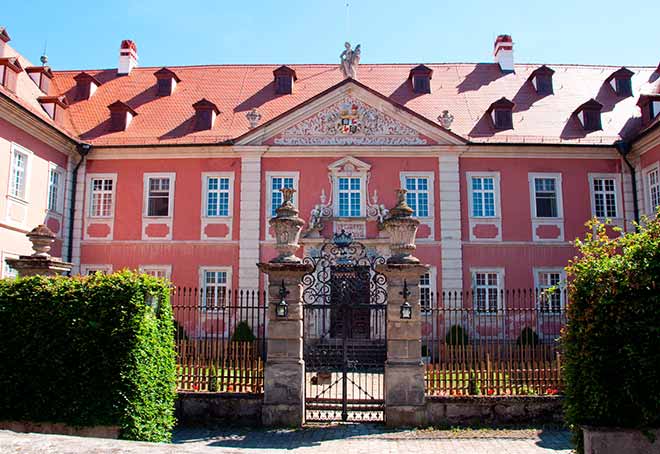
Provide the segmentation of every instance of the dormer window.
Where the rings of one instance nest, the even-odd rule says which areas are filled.
[[[575,112],[576,115],[582,126],[585,131],[593,131],[602,129],[601,120],[601,110],[603,106],[593,98],[579,107]]]
[[[110,131],[117,132],[126,130],[130,124],[132,120],[137,114],[130,106],[120,101],[116,101],[116,102],[108,106],[110,113]]]
[[[632,96],[632,91],[631,78],[634,73],[623,66],[622,68],[618,70],[609,76],[606,80],[610,85],[615,92],[619,97],[627,97]]]
[[[16,92],[16,87],[18,74],[23,70],[17,58],[13,57],[6,58],[0,58],[0,84],[12,92]]]
[[[50,117],[52,119],[59,123],[64,110],[68,108],[68,103],[65,96],[42,96],[37,99],[38,101]]]
[[[76,86],[75,99],[80,101],[89,99],[94,94],[96,90],[101,84],[95,77],[85,72],[83,72],[73,77],[76,82]]]
[[[491,117],[495,129],[502,130],[513,129],[512,110],[514,106],[514,103],[503,97],[491,105],[488,111]]]
[[[538,95],[544,96],[553,94],[553,82],[552,78],[555,71],[544,65],[543,65],[532,72],[529,78],[534,87]]]
[[[294,81],[297,80],[296,71],[286,66],[281,66],[273,71],[274,77],[275,88],[277,94],[292,94]]]
[[[0,41],[4,43],[6,43],[10,41],[11,39],[5,27],[0,26]]]
[[[36,67],[29,67],[25,68],[25,71],[40,89],[44,93],[48,96],[51,80],[53,79],[53,75],[51,69],[46,66],[40,66]]]
[[[409,77],[412,83],[412,87],[414,92],[424,94],[431,93],[431,87],[430,82],[433,74],[433,70],[423,65],[419,65],[411,70]]]
[[[215,119],[220,112],[215,104],[205,99],[203,99],[192,105],[195,110],[195,116],[194,129],[197,131],[212,129]]]
[[[169,96],[173,93],[176,86],[180,81],[177,75],[172,71],[166,68],[162,68],[154,73],[157,80],[157,96]]]
[[[645,126],[651,123],[654,119],[660,115],[660,94],[655,95],[641,95],[637,103],[641,110],[642,116],[642,124]]]

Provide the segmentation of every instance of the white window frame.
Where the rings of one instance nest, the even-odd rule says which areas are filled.
[[[366,179],[360,175],[342,175],[338,174],[335,178],[336,204],[335,208],[336,210],[336,218],[360,218],[366,216],[366,195]],[[351,205],[351,194],[356,192],[356,189],[351,189],[351,185],[350,180],[353,179],[360,181],[359,197],[360,209],[358,215],[341,215],[340,198],[341,193],[348,191],[349,196],[349,212]],[[340,190],[340,179],[349,179],[349,190]]]
[[[480,220],[494,220],[501,219],[501,201],[500,178],[500,172],[466,172],[466,179],[468,199],[468,208],[469,212],[467,216],[471,219]],[[494,186],[494,205],[495,212],[493,216],[474,216],[472,180],[474,178],[493,178]]]
[[[148,219],[170,219],[173,217],[174,209],[174,199],[175,191],[176,173],[173,172],[169,173],[143,173],[143,218]],[[168,203],[168,216],[154,216],[148,214],[149,188],[149,180],[153,178],[169,178]]]
[[[643,169],[644,182],[644,186],[646,195],[645,200],[645,204],[646,212],[649,217],[655,216],[655,210],[657,208],[653,206],[651,189],[652,191],[651,180],[650,182],[651,173],[656,172],[656,186],[659,199],[660,201],[660,163],[657,162]]]
[[[86,211],[88,219],[109,219],[114,218],[117,192],[117,174],[103,173],[96,173],[94,174],[88,174],[87,179],[87,199],[88,207]],[[107,180],[112,180],[112,192],[111,190],[112,197],[110,214],[106,216],[104,215],[94,215],[92,211],[93,207],[93,181],[98,179]]]
[[[275,178],[293,178],[293,187],[296,191],[292,200],[295,207],[298,207],[298,202],[300,193],[299,182],[299,172],[277,171],[279,172],[266,172],[267,195],[266,208],[266,218],[268,221],[272,216],[273,208],[273,193],[272,180]]]
[[[558,267],[556,268],[549,268],[546,267],[542,268],[533,268],[534,280],[534,287],[537,292],[538,299],[537,304],[537,309],[541,315],[556,315],[562,313],[565,309],[565,291],[564,293],[566,278],[566,274],[564,269]],[[559,285],[558,285],[560,297],[560,312],[550,310],[548,311],[541,311],[540,301],[541,297],[541,292],[546,288],[550,287],[545,284],[541,283],[540,275],[545,273],[546,274],[554,273],[559,274]]]
[[[9,173],[7,194],[9,198],[24,203],[28,203],[30,195],[30,187],[29,183],[31,175],[32,156],[34,156],[33,152],[22,146],[12,142],[11,145],[9,157]],[[23,192],[22,196],[12,194],[14,166],[13,167],[15,153],[19,153],[25,157],[25,163],[23,179]]]
[[[153,275],[152,272],[162,272],[165,278],[169,280],[171,277],[172,265],[154,265],[148,264],[150,265],[139,265],[139,272],[141,273]]]
[[[549,220],[562,221],[564,217],[562,189],[562,173],[529,173],[528,175],[530,196],[530,205],[532,218],[536,220]],[[537,197],[535,181],[537,179],[554,179],[555,181],[556,204],[557,216],[551,217],[542,217],[538,216],[536,202],[536,195]]]
[[[419,292],[419,300],[422,312],[430,312],[434,307],[434,297],[437,298],[437,267],[431,266],[426,274],[420,277]],[[428,307],[425,307],[422,303],[422,289],[425,288],[429,290],[430,299]],[[421,278],[426,275],[430,276],[428,285],[422,285]]]
[[[501,314],[506,310],[503,294],[503,290],[505,287],[505,268],[497,267],[487,268],[470,268],[471,278],[471,282],[472,302],[474,314],[480,316],[493,316]],[[477,310],[476,299],[477,290],[476,279],[476,274],[486,273],[497,274],[498,283],[497,286],[497,310],[493,312],[487,311],[481,311]]]
[[[66,189],[66,184],[65,177],[66,173],[65,170],[56,164],[51,162],[48,168],[48,179],[47,194],[46,207],[48,212],[59,214],[63,214],[64,208],[64,196]],[[58,192],[55,203],[56,204],[55,209],[50,209],[51,179],[51,174],[56,172],[59,176]]]
[[[6,259],[11,258],[15,259],[19,258],[19,254],[12,253],[3,251],[1,254],[2,265],[1,272],[1,278],[17,278],[18,274],[17,270],[11,267],[7,264]],[[8,273],[9,269],[13,269],[14,273],[10,274]]]
[[[427,188],[426,192],[428,196],[428,216],[417,216],[416,213],[412,215],[419,219],[429,220],[434,218],[435,211],[434,194],[434,172],[400,172],[400,180],[401,188],[406,188],[406,179],[409,178],[427,179]],[[418,194],[419,190],[413,191]]]
[[[111,274],[113,270],[112,264],[80,264],[80,275],[85,276],[89,275],[91,271],[92,272],[98,272],[96,271],[102,272],[106,274]]]
[[[610,219],[618,224],[623,220],[623,211],[621,179],[620,174],[610,173],[589,173],[589,183],[591,206],[591,211],[592,217],[596,217],[600,220]],[[604,216],[603,218],[596,215],[595,193],[594,186],[594,179],[610,179],[614,180],[615,196],[615,202],[616,216],[612,217]]]
[[[202,219],[210,220],[223,219],[229,219],[233,217],[233,203],[235,194],[234,185],[234,172],[203,172],[201,176],[202,195],[201,214]],[[211,216],[207,215],[208,189],[208,178],[226,178],[229,180],[228,213],[227,215]]]
[[[201,298],[200,302],[204,311],[207,311],[206,299],[206,272],[226,272],[226,281],[225,285],[227,302],[226,305],[231,305],[232,275],[232,267],[228,266],[199,266],[199,286]],[[216,307],[222,307],[218,306],[216,301]]]

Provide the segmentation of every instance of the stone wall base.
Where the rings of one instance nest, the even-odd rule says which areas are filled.
[[[263,394],[213,393],[201,393],[179,392],[175,409],[175,415],[179,425],[187,426],[202,425],[224,425],[228,423],[252,426],[260,426],[262,417]]]
[[[424,406],[387,406],[385,410],[385,416],[386,426],[391,427],[419,427],[428,425]]]
[[[58,423],[19,421],[0,421],[0,430],[8,430],[23,433],[32,433],[55,434],[84,437],[103,438],[117,439],[119,436],[120,428],[117,426],[98,426],[76,427],[62,423]]]
[[[297,428],[303,426],[304,416],[304,408],[299,405],[277,404],[264,404],[262,412],[262,422],[264,426],[271,427],[284,427]]]
[[[660,454],[660,429],[650,430],[651,434],[655,437],[655,442],[652,443],[646,436],[639,431],[635,430],[600,428],[583,427],[584,441],[584,454]]]

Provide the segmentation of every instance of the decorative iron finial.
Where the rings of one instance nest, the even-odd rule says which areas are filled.
[[[48,62],[48,57],[46,53],[47,45],[47,41],[45,41],[44,46],[43,54],[41,55],[40,60],[42,64],[42,66],[46,66]]]
[[[443,110],[441,115],[437,117],[438,122],[440,123],[442,127],[449,130],[450,129],[454,119],[454,116],[450,114],[448,110]]]
[[[346,232],[343,228],[340,233],[333,233],[333,243],[339,248],[345,248],[351,245],[353,241],[352,233]]]

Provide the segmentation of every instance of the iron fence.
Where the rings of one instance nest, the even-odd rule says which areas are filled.
[[[556,394],[561,392],[561,356],[558,339],[561,329],[566,323],[566,294],[564,290],[549,291],[540,289],[506,290],[484,290],[455,292],[447,291],[438,293],[422,292],[422,356],[426,366],[426,394],[451,396],[460,395],[495,395]]]
[[[180,391],[207,392],[236,392],[263,393],[264,367],[266,351],[265,331],[267,320],[267,310],[265,293],[255,290],[227,290],[223,288],[214,288],[202,289],[186,287],[175,287],[172,291],[171,298],[176,329],[177,377],[177,386]]]

